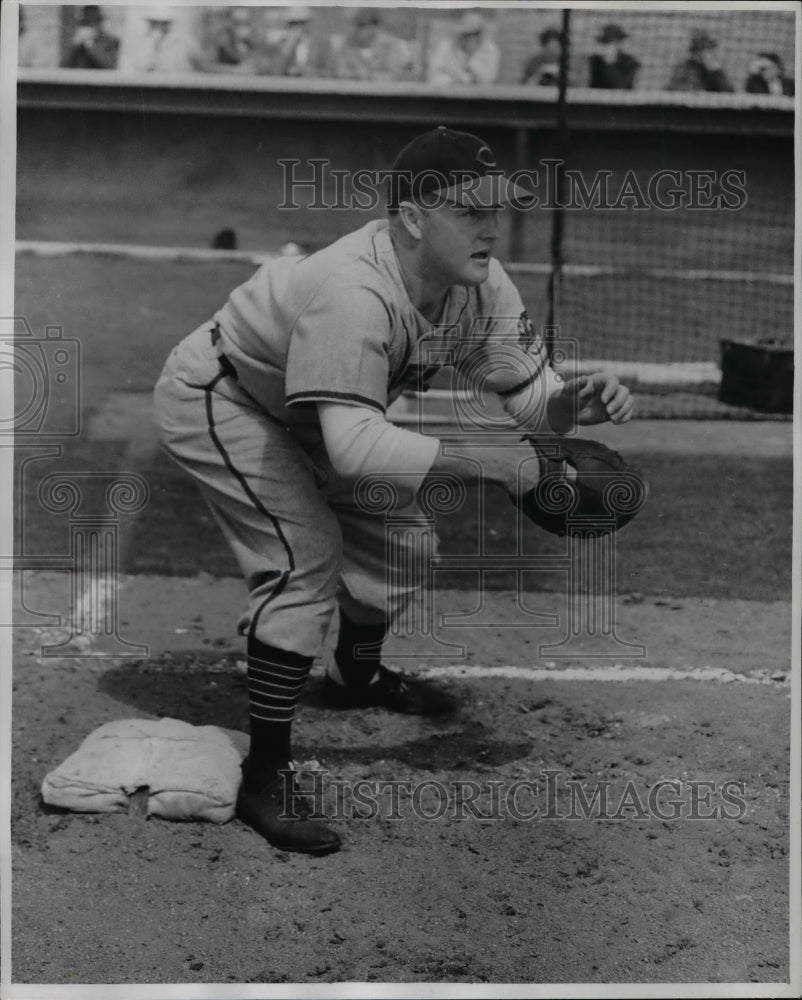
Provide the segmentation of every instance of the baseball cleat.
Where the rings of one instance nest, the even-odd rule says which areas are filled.
[[[449,693],[425,681],[389,669],[380,664],[378,671],[378,679],[367,685],[341,685],[327,675],[324,682],[323,698],[329,707],[345,709],[372,707],[380,707],[397,713],[426,716],[442,715],[456,711],[457,701]]]
[[[294,774],[290,772],[279,772],[257,791],[248,790],[244,781],[239,790],[236,807],[236,816],[251,827],[277,849],[320,856],[338,851],[342,843],[337,833],[314,817],[315,812],[307,797],[301,792]]]

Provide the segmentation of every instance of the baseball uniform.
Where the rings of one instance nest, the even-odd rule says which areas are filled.
[[[358,622],[394,616],[415,596],[418,580],[386,580],[384,516],[360,509],[353,497],[354,482],[335,473],[323,446],[316,404],[342,401],[383,414],[404,389],[425,389],[444,363],[469,373],[494,352],[527,351],[542,358],[541,368],[547,372],[542,346],[533,336],[519,294],[496,260],[491,261],[488,280],[479,286],[451,288],[438,324],[430,324],[409,301],[386,222],[376,220],[307,258],[279,258],[263,265],[250,280],[238,287],[212,319],[189,336],[172,352],[156,389],[156,410],[166,450],[196,478],[239,562],[251,594],[239,628],[266,643],[313,657],[318,654],[338,599]],[[408,496],[409,514],[416,509],[414,492],[437,453],[437,440],[403,430],[404,444],[393,443],[406,460],[399,483]]]
[[[339,836],[302,809],[302,816],[286,816],[284,776],[292,758],[291,726],[299,696],[339,603],[340,635],[323,691],[329,705],[346,708],[371,705],[413,714],[440,714],[454,702],[431,684],[387,669],[379,660],[387,626],[415,601],[435,550],[431,527],[416,499],[427,472],[474,476],[475,462],[445,454],[437,440],[388,423],[386,410],[405,389],[425,390],[442,366],[459,370],[477,396],[495,387],[519,427],[537,431],[558,383],[514,286],[492,255],[501,203],[512,198],[514,186],[499,173],[491,148],[478,137],[440,127],[414,139],[395,159],[388,211],[392,221],[373,221],[311,256],[270,260],[232,294],[219,312],[174,348],[155,390],[156,414],[164,447],[197,481],[242,568],[249,595],[238,626],[247,639],[250,742],[236,814],[277,847],[316,855],[339,849]],[[358,491],[367,474],[380,475],[406,526],[389,547],[385,510],[372,507]],[[458,198],[438,212],[428,199]]]

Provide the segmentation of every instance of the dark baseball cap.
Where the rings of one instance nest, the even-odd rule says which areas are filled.
[[[402,201],[410,201],[432,207],[449,202],[481,208],[501,207],[505,202],[522,206],[532,202],[534,196],[508,179],[498,165],[490,146],[476,135],[440,126],[413,139],[398,155],[392,167],[388,203],[389,210],[397,209]]]

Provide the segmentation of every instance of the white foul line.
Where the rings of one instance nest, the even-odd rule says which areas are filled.
[[[549,681],[608,682],[617,683],[631,681],[659,682],[674,681],[692,681],[722,683],[739,683],[763,685],[790,685],[790,673],[755,671],[745,674],[738,674],[726,669],[705,666],[687,670],[671,668],[635,666],[618,663],[595,667],[581,667],[549,668],[510,666],[487,667],[483,666],[459,665],[432,667],[422,667],[419,672],[420,676],[433,679],[472,679],[481,678],[525,680],[535,682]]]
[[[558,667],[555,661],[545,661],[546,667],[526,667],[509,665],[489,666],[458,664],[439,666],[422,665],[409,671],[417,677],[435,680],[522,680],[534,683],[547,681],[562,682],[597,682],[606,683],[688,681],[723,684],[734,683],[778,687],[789,687],[791,683],[791,671],[754,670],[742,675],[723,668],[704,666],[693,669],[636,666],[618,663],[592,667]],[[247,662],[243,657],[232,661],[231,652],[221,655],[220,660],[205,662],[200,666],[184,663],[165,667],[156,660],[151,665],[151,669],[187,672],[202,669],[204,673],[239,674],[243,676],[247,673]],[[310,675],[323,678],[328,668],[325,657],[314,664]],[[86,637],[81,645],[85,648],[92,644],[94,637]],[[42,634],[53,635],[53,629],[42,629]]]
[[[214,248],[64,241],[18,240],[15,245],[16,253],[28,253],[40,256],[59,256],[77,254],[93,254],[115,256],[154,261],[223,261],[252,263],[258,266],[283,254],[269,251],[212,249]],[[794,273],[739,270],[693,269],[565,264],[562,270],[565,277],[640,277],[645,275],[661,279],[673,279],[685,281],[717,281],[733,283],[763,283],[793,287]],[[504,265],[509,274],[549,276],[553,267],[548,263],[508,261]]]

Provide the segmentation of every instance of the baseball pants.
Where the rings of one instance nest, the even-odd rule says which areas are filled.
[[[218,357],[212,341],[213,322],[199,328],[172,351],[155,390],[155,415],[163,448],[194,478],[237,559],[249,591],[247,606],[239,621],[238,632],[267,645],[311,657],[319,655],[338,602],[352,621],[370,624],[392,620],[418,599],[427,563],[435,554],[436,541],[431,523],[412,499],[393,514],[403,519],[404,531],[393,533],[393,548],[388,548],[387,514],[368,510],[355,499],[354,482],[340,478],[330,464],[318,430],[293,431],[268,414],[237,385],[235,371]]]

